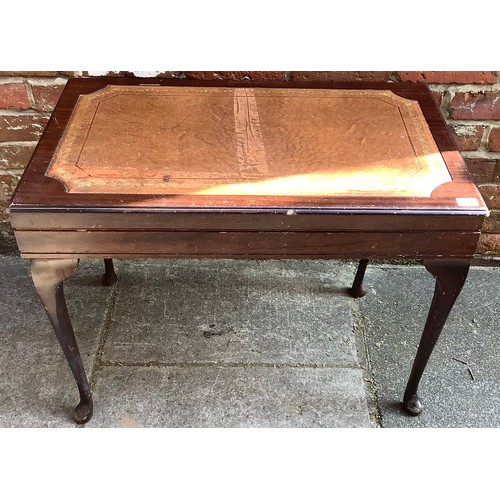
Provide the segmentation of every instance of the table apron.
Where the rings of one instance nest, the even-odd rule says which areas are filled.
[[[422,258],[468,258],[473,256],[479,239],[479,232],[335,232],[234,232],[148,231],[14,231],[22,257],[27,258],[59,257],[73,256],[82,258],[103,256],[120,258],[143,257],[243,258]]]

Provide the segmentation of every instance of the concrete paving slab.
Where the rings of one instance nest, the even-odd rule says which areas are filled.
[[[0,256],[0,427],[55,427],[76,426],[71,418],[73,407],[79,401],[77,388],[58,342],[43,308],[36,295],[29,271],[29,262],[13,256]],[[89,376],[92,367],[100,333],[103,326],[112,289],[100,286],[100,276],[103,271],[102,261],[81,262],[73,277],[66,281],[65,292],[70,313],[85,367]]]
[[[322,261],[152,260],[144,261],[128,261],[115,264],[122,283],[103,353],[103,363],[179,363],[202,362],[251,363],[324,363],[342,366],[358,366],[354,339],[350,297],[345,296],[345,288],[351,284],[354,266],[344,262]]]
[[[0,255],[19,255],[19,254],[14,234],[11,226],[9,222],[0,220]]]
[[[187,366],[183,367],[104,367],[94,393],[96,410],[92,419],[85,427],[370,427],[361,370],[345,368],[299,368]]]
[[[400,404],[426,318],[434,287],[434,278],[422,266],[369,266],[366,277],[366,284],[369,294],[359,302],[364,323],[368,352],[376,385],[382,427],[500,427],[500,315],[498,311],[498,299],[500,287],[500,269],[496,267],[472,267],[467,282],[450,315],[429,362],[420,385],[419,393],[425,406],[423,413],[418,417],[409,417],[401,411]]]

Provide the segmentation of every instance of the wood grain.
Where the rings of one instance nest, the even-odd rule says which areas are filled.
[[[314,213],[303,213],[292,210],[287,210],[280,213],[260,212],[224,213],[204,212],[144,213],[134,213],[120,211],[114,212],[72,213],[70,218],[66,212],[37,212],[15,213],[11,214],[11,223],[16,230],[87,229],[91,230],[114,229],[182,231],[241,231],[245,230],[256,231],[384,231],[392,232],[397,231],[480,231],[483,218],[476,215],[443,215],[415,214],[371,213],[367,214],[318,211]]]
[[[367,258],[438,258],[443,256],[463,258],[472,256],[476,247],[479,233],[467,232],[400,233],[354,232],[223,232],[193,232],[129,231],[16,231],[16,237],[20,250],[24,256],[51,254],[83,256],[91,254],[109,258],[119,258],[124,255],[144,256],[185,257],[203,258],[208,257],[231,258],[293,258],[310,255],[320,258],[356,258],[360,256]]]

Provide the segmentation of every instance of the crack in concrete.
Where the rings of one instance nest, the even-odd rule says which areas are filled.
[[[106,313],[102,329],[101,330],[95,355],[89,378],[89,383],[91,391],[93,392],[101,370],[104,365],[102,358],[105,345],[110,332],[110,328],[116,305],[116,300],[119,292],[120,278],[118,280],[113,286],[110,294],[108,307]]]
[[[293,363],[249,362],[220,362],[216,361],[184,362],[161,362],[155,361],[137,362],[104,361],[100,360],[100,367],[152,367],[167,368],[171,367],[176,368],[202,368],[206,367],[225,368],[300,368],[323,369],[360,369],[359,364],[350,364],[306,363]]]
[[[370,421],[373,427],[382,427],[382,421],[380,408],[378,400],[378,393],[377,386],[372,373],[372,367],[368,349],[368,345],[366,337],[366,330],[365,319],[361,311],[360,302],[359,298],[351,301],[351,308],[353,319],[353,332],[355,339],[359,362],[364,374],[363,379],[364,383]]]

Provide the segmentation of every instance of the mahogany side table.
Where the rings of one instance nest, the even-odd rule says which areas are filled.
[[[436,279],[435,292],[402,403],[408,413],[416,416],[423,408],[416,391],[426,365],[448,315],[465,281],[487,209],[472,181],[425,84],[296,84],[280,82],[191,82],[160,79],[114,78],[70,79],[11,200],[10,215],[22,259],[30,259],[33,282],[67,358],[81,396],[73,414],[80,424],[92,418],[92,397],[64,300],[63,281],[73,273],[80,259],[105,259],[104,285],[115,282],[112,258],[257,258],[362,259],[350,292],[355,298],[364,295],[363,276],[369,259],[419,258]]]

